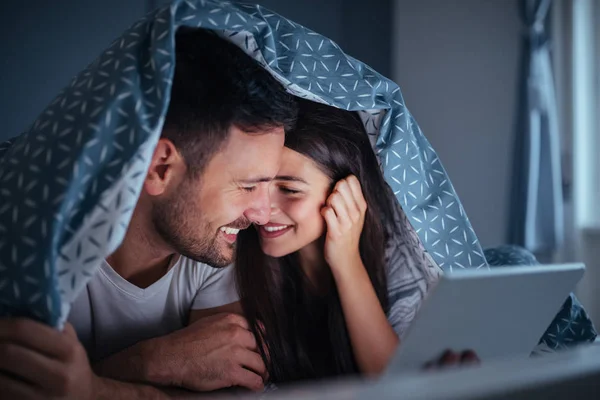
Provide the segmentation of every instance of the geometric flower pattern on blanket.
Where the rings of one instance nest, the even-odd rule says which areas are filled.
[[[179,26],[199,27],[213,30],[237,44],[266,68],[294,94],[344,109],[359,111],[379,156],[386,179],[427,251],[443,270],[488,267],[481,248],[459,200],[438,157],[407,109],[398,86],[342,51],[334,42],[260,6],[238,5],[217,1],[177,1],[152,13],[132,26],[62,91],[25,133],[0,152],[0,314],[31,316],[54,326],[64,323],[70,303],[95,270],[100,260],[116,249],[122,239],[140,190],[150,156],[160,133],[168,104],[174,64],[174,33]]]

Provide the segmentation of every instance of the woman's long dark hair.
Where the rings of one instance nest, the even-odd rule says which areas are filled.
[[[272,382],[278,383],[359,373],[334,280],[329,278],[329,289],[324,295],[314,289],[300,266],[297,252],[277,259],[270,257],[262,252],[257,231],[251,228],[239,233],[236,260],[236,279],[244,313],[256,338]],[[359,246],[360,254],[383,310],[388,311],[387,286],[384,249],[388,236],[385,221],[393,221],[393,207],[390,188],[385,181],[363,125],[357,114],[306,100],[299,100],[299,113],[296,128],[286,135],[285,146],[311,159],[331,179],[332,185],[353,173],[359,180],[368,206]]]

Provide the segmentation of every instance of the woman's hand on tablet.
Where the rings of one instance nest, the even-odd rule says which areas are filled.
[[[441,357],[436,360],[429,362],[423,367],[427,370],[439,369],[448,367],[452,367],[472,365],[477,365],[481,363],[480,359],[474,351],[468,350],[460,352],[456,352],[449,350],[443,353]]]

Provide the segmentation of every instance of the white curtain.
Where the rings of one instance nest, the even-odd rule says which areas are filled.
[[[572,200],[566,204],[566,219],[567,243],[557,261],[582,261],[586,263],[586,274],[579,286],[577,292],[579,298],[596,324],[600,324],[600,0],[559,0],[554,2],[553,15],[554,63],[556,68],[558,104],[565,152],[563,159],[569,161],[565,169],[567,182],[572,182]]]
[[[560,156],[560,141],[553,73],[550,52],[550,46],[545,27],[552,0],[523,0],[520,4],[523,8],[523,20],[527,31],[525,35],[525,48],[521,80],[522,90],[520,101],[520,121],[517,130],[515,161],[509,243],[520,245],[540,255],[551,255],[562,245],[564,232],[563,222],[563,198]]]

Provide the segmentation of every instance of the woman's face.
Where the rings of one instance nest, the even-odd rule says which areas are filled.
[[[320,212],[328,197],[331,184],[331,180],[322,172],[312,160],[286,147],[282,155],[282,164],[270,190],[271,208],[270,220],[266,225],[256,226],[260,235],[261,246],[264,253],[273,257],[281,257],[299,250],[319,239],[325,233],[325,222]]]

